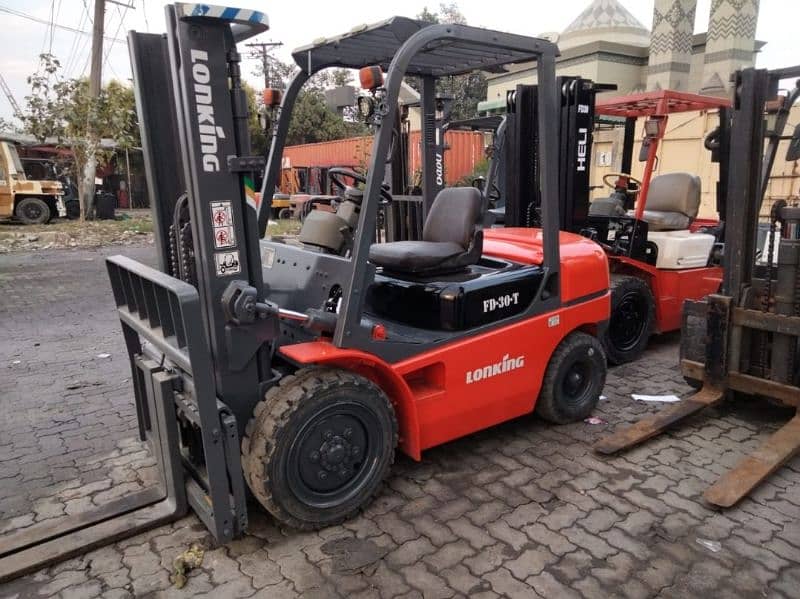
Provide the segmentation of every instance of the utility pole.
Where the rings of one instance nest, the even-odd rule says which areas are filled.
[[[83,218],[92,218],[94,207],[96,164],[96,151],[100,141],[93,125],[95,106],[100,95],[102,80],[103,45],[105,7],[105,0],[94,0],[94,12],[90,80],[90,98],[91,106],[89,120],[87,128],[86,151],[86,161],[81,189],[83,214]]]
[[[245,45],[254,49],[250,56],[253,58],[261,58],[264,75],[265,87],[266,89],[272,87],[269,66],[269,52],[271,48],[282,46],[283,42],[268,42],[264,43],[249,43]]]

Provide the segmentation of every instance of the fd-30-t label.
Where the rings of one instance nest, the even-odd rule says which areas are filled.
[[[228,200],[223,202],[211,202],[211,214],[214,238],[214,245],[216,249],[228,248],[236,246],[236,239],[233,224],[233,220],[231,204]]]
[[[514,293],[505,294],[494,298],[490,298],[483,300],[483,312],[485,313],[492,312],[498,309],[507,308],[519,304],[519,292],[512,292]]]

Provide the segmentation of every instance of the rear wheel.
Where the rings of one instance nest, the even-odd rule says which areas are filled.
[[[308,368],[286,377],[268,392],[248,424],[242,446],[245,477],[252,492],[263,506],[281,523],[298,529],[317,529],[340,522],[350,517],[369,502],[379,489],[392,464],[398,436],[393,406],[381,389],[367,379],[344,370]]]
[[[607,371],[606,360],[602,345],[596,338],[591,335],[577,331],[570,334],[560,343],[551,357],[543,380],[541,392],[535,408],[535,413],[541,417],[557,424],[564,424],[581,420],[589,416],[597,404],[605,383]]]
[[[37,197],[28,197],[18,200],[15,210],[15,216],[22,222],[29,225],[38,224],[44,224],[50,221],[54,214],[47,202],[41,198]]]
[[[609,362],[613,364],[622,364],[635,360],[641,356],[646,347],[653,328],[655,315],[655,303],[653,295],[647,282],[639,277],[623,275],[611,275],[611,312],[609,324],[602,336],[602,340]]]

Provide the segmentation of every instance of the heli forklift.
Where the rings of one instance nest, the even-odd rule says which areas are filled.
[[[0,581],[175,518],[192,509],[219,543],[241,536],[247,525],[247,488],[281,525],[312,530],[350,518],[378,492],[398,449],[417,461],[426,449],[533,411],[557,424],[582,419],[594,409],[605,381],[606,359],[597,337],[609,316],[608,261],[600,246],[583,237],[558,231],[558,164],[549,148],[557,146],[555,70],[556,46],[546,40],[461,25],[432,24],[396,17],[297,49],[293,55],[299,69],[285,91],[273,129],[268,159],[250,156],[247,105],[241,81],[236,43],[267,29],[266,17],[255,11],[180,3],[166,7],[167,36],[131,32],[129,42],[147,178],[154,210],[158,270],[122,256],[108,258],[107,267],[130,360],[140,437],[148,441],[159,464],[162,484],[71,521],[36,525],[5,539],[0,552]],[[536,60],[538,76],[541,229],[483,230],[484,198],[476,188],[446,188],[433,195],[436,167],[432,144],[424,151],[422,191],[427,212],[422,240],[374,243],[378,205],[393,202],[392,193],[381,185],[393,134],[399,90],[405,76],[420,78],[423,113],[433,114],[436,78]],[[368,173],[334,172],[344,192],[336,212],[313,211],[304,222],[300,246],[263,238],[277,177],[292,111],[305,81],[327,67],[362,69],[371,77],[377,118]],[[251,173],[264,168],[263,201],[256,203]],[[432,135],[433,120],[423,118],[423,137]]]
[[[717,188],[717,211],[723,215],[726,197],[727,135],[727,99],[664,90],[609,98],[597,97],[598,93],[615,89],[616,85],[600,84],[576,76],[557,77],[559,93],[560,229],[582,234],[596,241],[608,254],[611,277],[612,299],[611,319],[602,339],[610,364],[621,364],[635,360],[645,351],[650,335],[680,329],[682,300],[698,299],[718,290],[722,275],[719,262],[724,242],[724,223],[696,221],[700,203],[700,178],[690,173],[669,172],[655,177],[659,144],[665,135],[669,114],[692,112],[717,112],[720,125],[704,143],[712,153],[712,161],[720,163],[721,178]],[[503,208],[495,211],[505,226],[540,226],[540,199],[533,194],[537,162],[536,85],[519,85],[508,93],[502,145],[514,149],[500,157],[503,187]],[[624,135],[621,151],[621,172],[607,174],[602,180],[611,190],[609,197],[590,200],[590,175],[595,117],[599,115],[624,119]],[[641,181],[631,176],[636,126],[639,118],[645,118],[640,160],[645,162]]]
[[[727,182],[729,197],[723,217],[727,229],[721,290],[701,300],[684,302],[680,365],[685,378],[699,382],[700,391],[669,408],[629,426],[622,427],[596,444],[595,449],[602,454],[612,454],[634,446],[678,424],[707,407],[715,406],[734,394],[756,401],[768,399],[795,410],[794,416],[759,447],[705,491],[704,498],[712,505],[730,508],[800,450],[800,354],[800,206],[779,199],[772,204],[766,255],[758,259],[759,217],[780,142],[789,140],[786,161],[800,160],[800,126],[790,136],[784,133],[791,107],[800,96],[800,66],[772,71],[750,68],[734,74],[729,167]],[[796,77],[796,84],[784,95],[778,95],[780,80]]]

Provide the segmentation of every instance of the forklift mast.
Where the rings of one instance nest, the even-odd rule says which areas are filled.
[[[558,123],[559,135],[558,171],[559,175],[559,229],[563,231],[580,232],[587,222],[590,190],[589,179],[590,174],[596,93],[616,89],[616,85],[599,84],[579,77],[561,76],[555,78],[560,100]],[[539,178],[537,85],[518,85],[515,90],[507,92],[507,107],[508,119],[505,135],[506,150],[504,155],[509,161],[505,168],[506,202],[505,225],[512,227],[541,227],[539,215],[541,204],[537,182]]]
[[[131,57],[147,179],[157,225],[156,245],[161,271],[196,285],[203,297],[201,308],[213,364],[217,389],[223,390],[221,399],[243,420],[263,377],[269,373],[269,353],[250,344],[228,324],[222,297],[233,281],[262,290],[262,279],[253,171],[263,167],[264,158],[250,157],[247,100],[242,86],[236,43],[268,29],[266,17],[259,12],[180,3],[166,7],[168,35],[130,32]]]

